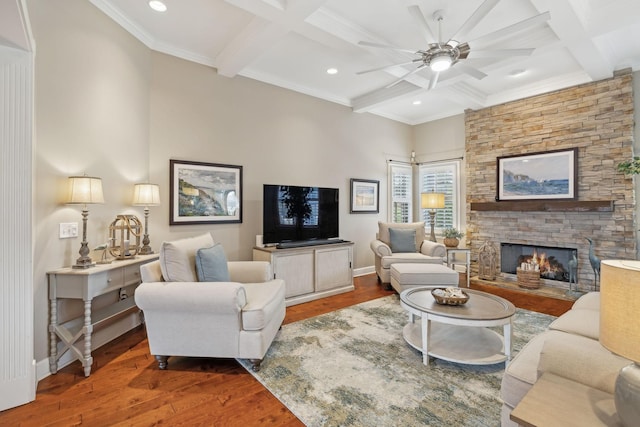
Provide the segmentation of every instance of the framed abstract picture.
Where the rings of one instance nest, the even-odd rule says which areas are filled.
[[[228,165],[190,161],[170,160],[170,225],[194,224],[233,223],[242,223],[242,166]]]
[[[577,168],[578,148],[566,150],[558,150],[520,155],[497,157],[497,201],[516,200],[531,200],[550,199],[573,200],[577,199]]]
[[[351,179],[351,194],[350,213],[379,213],[379,181],[373,180],[355,179]]]

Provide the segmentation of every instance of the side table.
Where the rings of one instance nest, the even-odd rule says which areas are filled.
[[[92,333],[94,328],[107,321],[137,310],[133,295],[98,310],[92,310],[92,300],[96,297],[111,292],[115,292],[122,288],[141,283],[139,266],[159,258],[157,254],[137,256],[133,259],[116,261],[110,264],[99,264],[94,267],[83,269],[64,268],[53,271],[47,273],[49,286],[50,314],[49,332],[50,336],[50,352],[49,361],[51,374],[57,373],[59,358],[68,351],[72,351],[82,363],[86,377],[90,375],[93,359],[91,355],[92,347]],[[84,312],[82,316],[70,320],[62,324],[58,324],[58,299],[71,299],[84,300]],[[62,345],[59,349],[59,340]]]
[[[533,427],[537,426],[554,427],[567,427],[600,426],[623,427],[617,415],[613,395],[547,372],[542,375],[510,414],[510,419],[522,426]]]
[[[456,260],[456,254],[464,254],[465,258],[467,289],[470,285],[470,266],[471,252],[470,248],[462,247],[446,247],[446,258],[447,266],[455,270]]]

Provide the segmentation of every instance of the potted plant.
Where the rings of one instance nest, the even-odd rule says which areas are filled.
[[[619,163],[617,166],[617,170],[626,174],[627,175],[633,175],[640,174],[640,157],[636,156],[632,160]]]
[[[460,231],[453,227],[448,227],[444,229],[443,234],[444,238],[443,243],[448,247],[457,247],[459,244],[459,239],[463,237],[464,233]]]

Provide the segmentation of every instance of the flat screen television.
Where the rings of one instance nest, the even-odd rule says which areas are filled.
[[[339,190],[335,188],[309,187],[285,185],[275,185],[265,184],[263,192],[263,244],[279,244],[289,242],[301,242],[337,238],[339,234]]]

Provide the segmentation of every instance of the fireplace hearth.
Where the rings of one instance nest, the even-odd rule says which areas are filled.
[[[524,264],[527,264],[527,268],[539,270],[541,279],[570,282],[570,261],[574,258],[574,254],[577,259],[577,248],[567,248],[508,243],[501,243],[501,273],[516,274],[518,267],[525,267]]]

